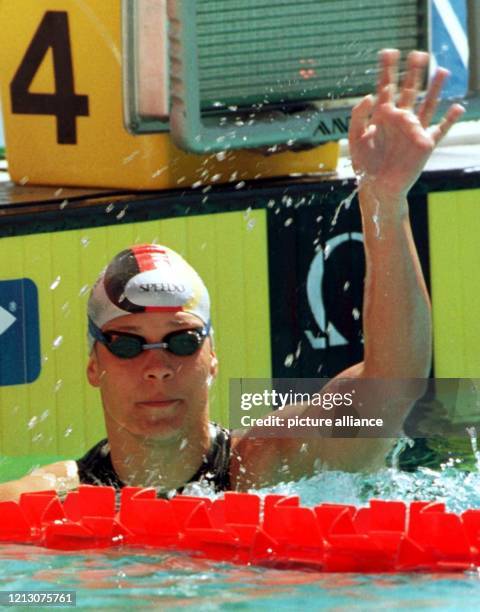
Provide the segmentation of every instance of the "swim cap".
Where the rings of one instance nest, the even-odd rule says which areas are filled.
[[[210,322],[210,301],[207,288],[197,273],[179,254],[165,246],[150,244],[134,246],[120,252],[101,273],[91,292],[88,303],[88,316],[92,323],[99,328],[115,318],[130,314],[146,312],[174,312],[181,311],[193,314],[200,318],[207,326]],[[88,335],[90,350],[95,342],[90,331]]]

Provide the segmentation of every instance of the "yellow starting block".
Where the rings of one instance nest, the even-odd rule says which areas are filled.
[[[192,155],[179,150],[173,143],[168,133],[131,135],[124,126],[122,78],[125,49],[122,42],[122,1],[115,0],[16,0],[0,2],[0,21],[3,25],[0,56],[2,68],[2,96],[7,154],[11,178],[18,183],[48,184],[143,189],[163,189],[215,182],[220,183],[301,173],[330,171],[335,169],[338,157],[338,143],[328,143],[306,152],[285,152],[267,156],[255,151],[232,151],[219,155]]]

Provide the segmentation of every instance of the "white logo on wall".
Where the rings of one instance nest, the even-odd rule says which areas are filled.
[[[12,314],[2,307],[0,305],[0,336],[9,329],[17,319]]]
[[[361,243],[363,242],[362,234],[358,232],[340,234],[327,241],[324,250],[320,250],[315,256],[311,263],[307,278],[307,295],[310,308],[320,331],[317,336],[310,330],[305,330],[305,333],[313,349],[323,349],[327,346],[338,346],[347,345],[348,341],[336,328],[330,321],[327,327],[325,310],[322,297],[322,291],[324,271],[324,262],[333,252],[342,243],[355,240]]]

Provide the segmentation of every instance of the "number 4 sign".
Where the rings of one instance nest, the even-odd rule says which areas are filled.
[[[77,144],[76,116],[88,116],[88,97],[84,95],[76,95],[74,89],[74,79],[68,21],[68,14],[64,12],[47,11],[40,24],[11,83],[11,104],[13,113],[40,115],[54,115],[57,119],[57,143],[62,144]],[[55,83],[55,93],[30,93],[29,88],[50,47],[53,53],[53,64]]]
[[[296,172],[316,172],[318,168],[333,169],[337,161],[338,147],[335,142],[307,152],[283,153],[268,158],[257,152],[235,151],[222,157],[186,154],[172,143],[166,123],[164,132],[134,135],[125,126],[124,99],[130,100],[137,95],[137,84],[142,73],[135,54],[122,37],[131,16],[131,1],[109,0],[11,0],[0,2],[0,21],[3,25],[0,50],[2,109],[4,114],[6,147],[10,174],[13,180],[24,183],[143,189],[184,188],[195,183],[228,182],[233,175],[238,181],[256,177],[284,176]],[[153,90],[158,94],[167,87],[169,75],[167,69]],[[165,28],[157,33],[165,46]],[[156,61],[148,56],[142,56],[142,62]],[[132,74],[126,69],[128,64],[135,67]],[[130,62],[125,61],[129,53],[134,55]]]

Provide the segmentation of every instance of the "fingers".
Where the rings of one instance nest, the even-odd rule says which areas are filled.
[[[448,70],[439,67],[430,85],[425,98],[418,110],[418,117],[421,124],[424,128],[428,127],[436,111],[440,94],[444,81],[450,74]]]
[[[352,113],[349,131],[349,137],[350,141],[358,140],[363,136],[369,124],[370,119],[374,106],[374,99],[372,95],[368,95],[362,99],[360,103],[353,108]]]
[[[398,64],[400,56],[399,50],[395,49],[383,49],[379,54],[380,72],[377,85],[377,104],[392,103],[396,92],[396,87],[398,76]]]
[[[409,109],[414,106],[416,99],[422,85],[424,75],[429,59],[428,53],[417,51],[413,51],[409,53],[407,60],[407,71],[401,87],[400,95],[397,104],[398,108]]]
[[[430,134],[434,141],[435,145],[444,137],[455,122],[462,116],[465,111],[465,108],[459,104],[453,104],[449,109],[439,124],[433,127]]]

